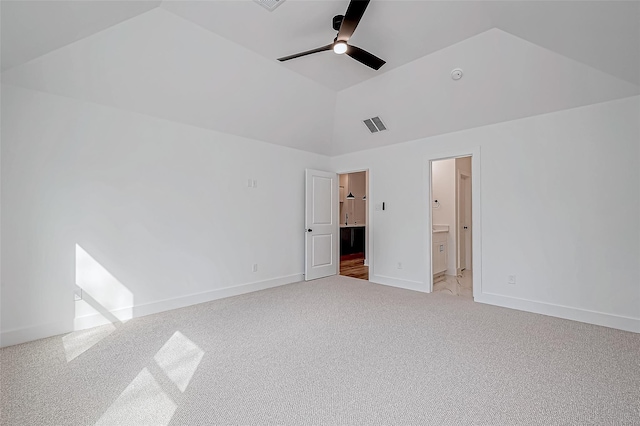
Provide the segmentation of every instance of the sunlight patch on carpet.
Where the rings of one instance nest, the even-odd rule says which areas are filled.
[[[69,362],[88,350],[103,339],[112,333],[117,328],[112,324],[110,323],[103,326],[96,327],[85,330],[75,331],[62,337],[62,340],[65,352],[67,362]]]
[[[164,392],[147,368],[144,368],[100,418],[96,424],[102,426],[125,425],[168,425],[177,407],[170,397]]]
[[[176,385],[182,393],[185,391],[199,364],[204,355],[204,351],[177,330],[173,335],[156,354],[154,358],[157,364]]]

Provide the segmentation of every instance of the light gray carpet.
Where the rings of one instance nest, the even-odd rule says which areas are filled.
[[[296,424],[570,425],[640,425],[640,335],[559,319],[479,304],[456,296],[415,293],[339,276],[307,283],[299,283],[136,319],[111,330],[107,327],[65,337],[59,336],[1,350],[1,424],[6,425],[170,424],[175,425],[245,424]]]

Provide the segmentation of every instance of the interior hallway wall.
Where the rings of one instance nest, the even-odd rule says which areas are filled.
[[[366,193],[366,172],[356,172],[352,173],[339,174],[339,183],[342,192],[340,206],[339,218],[340,224],[366,224],[366,214],[365,210],[366,200],[362,200]],[[349,199],[345,198],[351,193],[355,199]]]
[[[456,275],[457,238],[456,219],[456,159],[452,158],[432,162],[432,223],[435,225],[448,225],[449,229],[447,240],[447,275]],[[436,199],[439,204],[434,204]]]

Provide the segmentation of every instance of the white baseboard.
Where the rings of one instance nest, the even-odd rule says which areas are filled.
[[[62,321],[52,323],[42,324],[34,326],[24,327],[6,331],[0,333],[0,347],[5,347],[27,342],[70,332],[70,323]]]
[[[428,292],[427,288],[423,282],[414,281],[401,279],[380,275],[372,275],[369,279],[370,282],[399,288],[417,291],[422,292]]]
[[[243,284],[180,297],[153,302],[122,309],[111,311],[116,317],[121,317],[121,313],[126,312],[134,318],[140,317],[224,298],[235,296],[297,282],[304,280],[304,275],[300,273],[267,280]],[[94,314],[77,318],[71,323],[62,321],[0,332],[0,347],[10,346],[39,339],[68,333],[109,323],[101,314]]]
[[[473,299],[477,302],[583,322],[633,332],[640,333],[640,318],[627,317],[547,303],[488,293],[482,293]],[[302,281],[305,276],[301,273],[230,287],[134,306],[132,316],[135,318],[202,303]],[[76,318],[74,325],[63,321],[44,324],[5,331],[0,334],[0,347],[4,347],[53,336],[91,327],[105,324],[106,320],[99,314]],[[372,275],[369,282],[415,291],[426,292],[425,283],[377,275]]]
[[[621,316],[594,311],[560,305],[517,298],[489,293],[481,293],[478,297],[474,296],[474,301],[487,304],[540,314],[597,325],[638,333],[640,333],[640,318],[636,318]]]

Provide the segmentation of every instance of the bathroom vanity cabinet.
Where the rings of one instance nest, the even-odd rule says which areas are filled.
[[[433,261],[433,276],[446,272],[447,268],[448,256],[447,242],[448,236],[448,232],[441,232],[434,232],[432,241],[433,245],[432,249]]]

